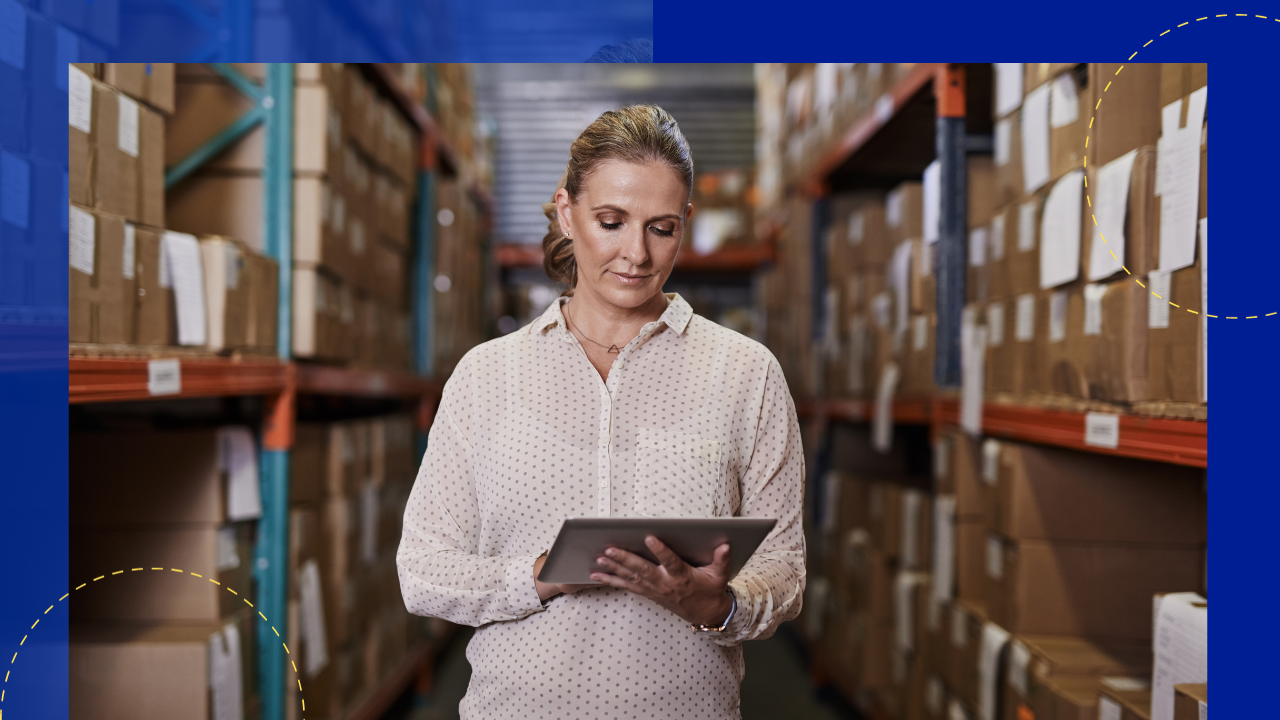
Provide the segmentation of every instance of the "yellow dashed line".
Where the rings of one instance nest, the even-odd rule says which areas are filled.
[[[119,570],[112,573],[110,574],[114,575],[118,575],[123,573],[125,571],[121,570]]]
[[[1171,29],[1165,31],[1160,34],[1161,37],[1171,32]]]
[[[151,570],[156,571],[161,571],[165,568],[159,567],[152,567]]]
[[[54,605],[52,605],[42,614],[46,614],[53,609]],[[65,595],[62,597],[66,597]]]
[[[173,568],[170,570],[173,572],[181,573],[183,572],[181,569]]]
[[[1187,309],[1187,311],[1193,314],[1200,314],[1199,312],[1195,310]]]
[[[1136,50],[1128,59],[1129,60],[1131,60],[1138,54]]]
[[[1177,27],[1181,28],[1182,27],[1190,23],[1188,22],[1190,21],[1179,24]]]
[[[1259,316],[1246,316],[1246,319],[1255,319]]]
[[[24,645],[25,643],[26,638],[27,640],[28,635],[24,635],[23,639],[20,642],[20,646]]]
[[[95,582],[104,578],[106,576],[99,576],[93,579]]]
[[[38,617],[37,619],[33,624],[30,629],[34,629],[39,622],[40,621]]]
[[[212,578],[206,578],[208,581],[216,585],[221,585],[220,582]]]
[[[203,578],[203,576],[199,574],[194,572],[190,572],[190,574],[194,576],[199,578]]]
[[[1236,316],[1226,316],[1226,319],[1240,319]]]
[[[1202,17],[1197,19],[1197,21],[1202,21],[1206,19],[1208,19],[1207,16],[1206,17]]]
[[[1211,314],[1205,313],[1206,317],[1215,318],[1219,317],[1218,316]]]
[[[278,636],[276,637],[280,637],[280,636],[277,629],[272,626],[272,628],[273,632]]]
[[[82,584],[76,587],[75,590],[78,590],[84,587],[88,584],[86,583],[82,583]]]
[[[145,569],[146,568],[139,567],[137,568],[132,568],[131,571],[141,571]]]
[[[1268,317],[1273,316],[1277,314],[1277,312],[1272,312],[1265,315]]]
[[[251,603],[247,598],[243,600],[251,607],[254,607],[253,603]],[[264,619],[265,621],[265,618]]]
[[[238,595],[232,588],[228,587],[226,589],[233,594]]]
[[[286,653],[287,654],[291,654],[286,644],[282,642],[282,646],[283,646]]]
[[[1141,287],[1146,288],[1146,287],[1139,279],[1138,281],[1135,277],[1135,282],[1141,286]]]
[[[1144,48],[1148,46],[1153,42],[1154,42],[1154,39],[1150,40],[1147,43],[1143,45]]]
[[[269,622],[261,612],[260,610],[258,613],[262,619],[263,617],[264,622]]]

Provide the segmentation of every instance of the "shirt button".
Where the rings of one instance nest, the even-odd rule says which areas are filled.
[[[600,482],[600,487],[604,488],[608,486],[608,481],[602,479]]]

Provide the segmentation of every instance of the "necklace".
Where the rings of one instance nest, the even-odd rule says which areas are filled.
[[[578,331],[582,336],[590,342],[596,345],[606,349],[609,354],[616,354],[620,353],[620,350],[616,344],[606,346],[602,343],[596,341],[586,336],[579,326]],[[568,304],[567,302],[564,307],[566,311],[565,314],[566,322],[570,324],[570,329],[573,330],[572,325],[571,318],[567,310]]]

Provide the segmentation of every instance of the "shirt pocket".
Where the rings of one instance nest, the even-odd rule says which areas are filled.
[[[733,485],[726,470],[726,453],[723,444],[697,435],[642,427],[637,440],[634,508],[637,514],[650,517],[711,517],[734,515]]]

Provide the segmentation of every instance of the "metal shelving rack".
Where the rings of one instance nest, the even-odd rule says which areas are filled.
[[[920,63],[887,92],[892,111],[866,117],[852,126],[821,156],[799,187],[810,198],[819,199],[842,187],[888,186],[918,173],[928,162],[928,115],[932,111],[933,157],[940,159],[942,208],[938,246],[937,279],[938,318],[935,369],[938,391],[932,397],[895,399],[893,411],[894,423],[939,427],[959,424],[960,319],[965,297],[965,264],[967,256],[966,177],[965,158],[968,153],[991,151],[990,137],[966,132],[966,117],[974,110],[975,94],[968,91],[965,64]],[[1086,412],[986,401],[983,408],[982,430],[987,435],[1084,451],[1207,468],[1207,423],[1202,421],[1153,418],[1121,413],[1118,445],[1114,448],[1085,444]],[[868,422],[875,413],[871,400],[835,397],[807,399],[797,404],[800,415],[850,422]],[[890,149],[904,156],[894,161]]]
[[[279,263],[278,329],[277,358],[234,358],[199,356],[178,348],[167,355],[157,348],[157,357],[179,360],[181,392],[157,397],[149,391],[150,357],[71,357],[69,363],[69,404],[252,395],[265,398],[261,436],[260,477],[263,510],[255,552],[256,606],[267,617],[287,625],[288,471],[299,394],[391,398],[415,401],[419,446],[422,450],[444,383],[432,378],[431,341],[434,327],[430,280],[434,269],[434,191],[437,174],[456,175],[459,163],[453,150],[441,139],[433,118],[401,89],[390,68],[376,63],[367,66],[369,77],[417,127],[420,139],[419,191],[416,199],[412,278],[415,374],[358,370],[296,362],[291,359],[293,124],[294,64],[269,63],[263,85],[251,81],[229,64],[213,63],[209,67],[253,102],[253,108],[165,173],[166,188],[176,184],[259,124],[265,126],[264,199],[264,251]],[[411,650],[402,665],[347,713],[352,718],[374,717],[414,680],[430,676],[432,658],[442,643],[433,639]],[[285,660],[278,640],[267,624],[259,624],[259,685],[263,720],[282,720],[284,714]],[[471,194],[483,203],[488,198],[481,187],[471,187]]]

